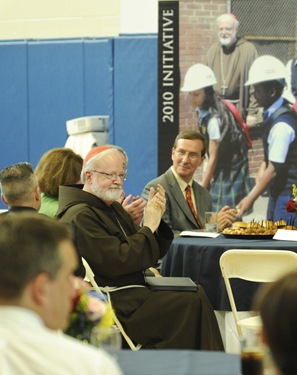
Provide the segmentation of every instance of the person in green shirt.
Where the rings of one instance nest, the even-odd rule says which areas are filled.
[[[53,148],[46,152],[39,161],[35,169],[35,174],[38,180],[39,187],[41,192],[41,206],[39,212],[54,218],[58,212],[58,207],[59,185],[67,185],[80,183],[80,177],[83,161],[82,157],[71,149],[67,148]]]

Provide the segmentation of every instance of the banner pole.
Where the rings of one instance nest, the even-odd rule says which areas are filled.
[[[175,139],[179,131],[179,97],[180,83],[179,60],[179,1],[159,0],[158,29],[158,175],[164,173],[171,165],[171,150]]]

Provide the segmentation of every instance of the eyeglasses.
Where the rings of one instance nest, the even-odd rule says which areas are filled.
[[[114,173],[108,173],[95,170],[92,170],[90,171],[98,173],[104,176],[108,179],[114,181],[118,179],[119,178],[123,181],[125,181],[127,177],[127,173],[118,174]]]

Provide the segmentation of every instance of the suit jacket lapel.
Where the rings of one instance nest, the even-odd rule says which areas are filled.
[[[183,194],[171,170],[170,169],[165,173],[167,179],[170,192],[177,205],[191,223],[198,228],[197,223],[193,215]],[[195,199],[196,197],[196,191],[195,193]]]

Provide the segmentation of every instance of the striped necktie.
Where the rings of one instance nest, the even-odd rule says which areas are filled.
[[[188,184],[185,190],[186,196],[186,200],[193,215],[197,223],[199,229],[202,229],[203,227],[199,219],[194,207],[191,192],[191,188]]]

